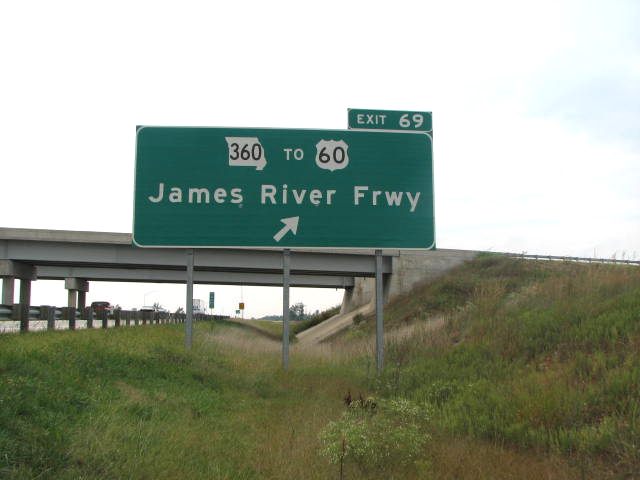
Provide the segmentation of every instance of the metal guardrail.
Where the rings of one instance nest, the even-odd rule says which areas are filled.
[[[9,320],[12,318],[12,314],[13,308],[5,305],[0,305],[0,320]]]
[[[66,307],[42,306],[29,306],[26,320],[23,318],[20,304],[8,305],[0,304],[0,322],[20,322],[20,331],[24,332],[29,331],[29,322],[46,321],[48,330],[56,329],[56,322],[61,320],[69,323],[65,326],[69,329],[75,330],[77,321],[81,320],[86,322],[86,328],[94,328],[100,326],[105,329],[111,326],[117,327],[143,324],[184,323],[186,314],[174,314],[167,312],[158,312],[131,310],[117,310],[112,313],[108,313],[104,311],[94,311],[90,306],[80,310]],[[226,316],[196,314],[193,321],[208,321],[229,318]]]
[[[604,258],[579,257],[548,255],[538,255],[522,253],[496,252],[497,253],[511,257],[530,260],[563,261],[586,263],[603,263],[610,264],[633,265],[640,266],[640,261],[628,259],[618,259],[612,258],[610,259]]]
[[[53,309],[54,314],[53,315],[54,320],[62,320],[62,310],[56,307],[50,306],[29,306],[28,313],[29,320],[47,320],[47,314],[42,310],[47,309]],[[18,321],[19,308],[20,308],[19,304],[10,305],[0,304],[0,321]]]

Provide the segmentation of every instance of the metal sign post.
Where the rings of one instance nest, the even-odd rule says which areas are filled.
[[[375,250],[375,291],[376,313],[376,365],[378,374],[382,373],[383,369],[384,342],[383,333],[383,286],[382,263],[382,250]]]
[[[289,357],[289,310],[290,300],[289,295],[290,273],[290,249],[284,249],[283,252],[283,344],[282,348],[283,364],[283,369],[288,371]]]
[[[186,301],[185,346],[187,349],[191,349],[192,345],[193,329],[193,279],[194,257],[194,250],[189,248],[186,252],[187,258],[187,278]]]

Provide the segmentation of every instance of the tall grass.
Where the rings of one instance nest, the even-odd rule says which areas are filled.
[[[640,476],[640,273],[635,267],[569,264],[543,264],[495,257],[483,259],[475,265],[465,267],[472,272],[465,280],[471,287],[464,296],[464,304],[448,310],[444,329],[427,336],[417,336],[388,344],[388,369],[376,388],[384,395],[404,396],[435,406],[437,424],[445,431],[489,440],[500,446],[508,445],[565,455],[583,466],[597,458],[622,475]],[[478,283],[473,278],[473,270],[483,265],[490,271],[501,272],[496,278],[489,275]],[[453,275],[442,284],[455,284],[457,277]]]

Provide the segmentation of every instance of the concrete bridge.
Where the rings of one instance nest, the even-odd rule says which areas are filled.
[[[68,295],[68,308],[84,309],[90,281],[170,283],[186,283],[186,249],[139,248],[132,245],[130,234],[126,233],[0,228],[0,276],[3,280],[1,304],[13,304],[16,280],[20,280],[20,304],[27,313],[30,302],[31,282],[40,279],[64,279]],[[375,258],[373,250],[348,250],[342,249],[320,250],[292,248],[290,258],[291,286],[338,288],[346,289],[341,312],[345,313],[372,302],[374,295]],[[194,249],[194,282],[204,284],[229,284],[275,286],[282,285],[282,251],[275,249]],[[383,250],[382,267],[386,301],[474,256],[475,252],[455,250],[438,250],[422,252],[393,250]]]

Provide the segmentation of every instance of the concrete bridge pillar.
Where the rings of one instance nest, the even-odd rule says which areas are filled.
[[[84,291],[78,290],[78,297],[77,302],[79,311],[84,311],[84,310],[86,306],[86,291]],[[88,290],[88,286],[87,284],[87,288]]]
[[[0,304],[9,305],[13,305],[14,301],[15,277],[2,277],[2,296],[0,300]]]
[[[86,294],[89,290],[89,283],[87,280],[75,278],[65,278],[65,287],[68,291],[68,308],[84,309],[86,305]]]
[[[20,332],[27,332],[29,328],[29,316],[31,288],[31,279],[20,279],[19,305],[20,311]]]
[[[17,314],[13,316],[20,321],[20,332],[28,332],[29,320],[28,316],[29,312],[31,289],[31,281],[36,279],[36,269],[31,265],[10,260],[0,260],[0,276],[3,280],[2,299],[3,304],[13,305],[14,292],[15,286],[15,278],[20,279],[19,305]]]
[[[77,303],[77,291],[72,289],[68,289],[68,302],[67,304],[68,308],[74,308],[75,310]]]
[[[65,278],[65,287],[68,291],[68,312],[69,330],[75,330],[76,312],[76,308],[80,311],[85,308],[86,298],[86,293],[89,289],[89,284],[87,280],[75,278]]]

